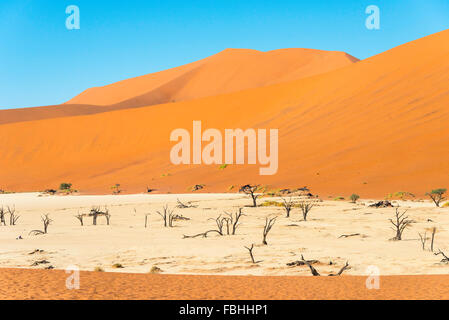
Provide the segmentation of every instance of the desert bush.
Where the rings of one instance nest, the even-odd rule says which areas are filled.
[[[94,271],[97,272],[104,272],[104,269],[102,267],[98,266],[94,268]]]
[[[159,267],[155,266],[153,266],[150,271],[150,273],[155,274],[161,273],[163,272]]]
[[[63,191],[67,191],[71,189],[72,185],[71,183],[61,183],[59,189],[59,190]]]
[[[439,207],[441,202],[445,200],[444,194],[446,193],[447,189],[443,188],[438,188],[440,189],[435,189],[428,193],[425,194],[430,197],[437,207]]]
[[[442,207],[445,208],[449,207],[449,202],[447,202],[443,204]]]
[[[345,198],[341,196],[337,196],[339,197],[334,198],[334,201],[344,201],[345,199]]]
[[[356,194],[352,194],[350,197],[350,199],[352,203],[356,203],[358,199],[359,201],[360,197],[360,196]]]
[[[125,267],[123,265],[119,263],[116,263],[112,265],[112,268],[117,269],[122,269]]]
[[[120,188],[121,185],[119,184],[115,184],[115,185],[111,187],[112,193],[115,195],[117,195],[121,193],[123,191]]]

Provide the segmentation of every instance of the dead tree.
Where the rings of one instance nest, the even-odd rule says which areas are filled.
[[[308,266],[313,276],[320,276],[320,273],[312,266],[310,262],[304,259],[303,255],[301,255],[301,258],[305,265],[306,264]]]
[[[251,196],[253,203],[252,207],[257,207],[257,198],[260,196],[254,193],[259,190],[259,185],[255,185],[253,186],[248,184],[241,187],[239,191],[240,192]]]
[[[225,212],[225,214],[229,217],[224,220],[226,222],[227,226],[227,231],[228,235],[235,235],[237,228],[238,227],[240,218],[244,215],[242,211],[244,209],[240,208],[237,211],[233,213],[229,213]]]
[[[309,213],[316,204],[316,202],[312,201],[301,201],[299,204],[299,206],[302,212],[304,221],[307,221],[307,218]]]
[[[431,249],[430,247],[431,252],[434,252],[434,240],[436,231],[436,227],[433,227],[432,230],[431,245]]]
[[[2,225],[6,226],[5,211],[3,207],[1,207],[0,210],[0,224],[4,224]]]
[[[268,218],[267,216],[263,232],[263,243],[264,245],[268,245],[267,241],[266,240],[268,234],[271,230],[276,221],[277,217],[272,218]]]
[[[392,239],[398,241],[402,240],[402,234],[407,227],[413,222],[407,218],[409,217],[407,216],[404,217],[407,211],[406,209],[403,213],[400,213],[398,208],[396,208],[395,217],[395,221],[391,219],[389,219],[392,224],[393,224],[394,228],[391,228],[396,232],[396,236]]]
[[[145,217],[145,228],[147,228],[148,222],[148,216],[151,214],[146,214]]]
[[[92,216],[93,220],[93,222],[92,220],[93,225],[97,225],[97,220],[98,216],[107,216],[109,213],[107,208],[105,208],[105,212],[101,211],[101,207],[92,207],[91,212],[90,210],[89,216]]]
[[[288,218],[290,217],[290,213],[293,208],[294,204],[294,203],[291,197],[290,197],[288,201],[286,199],[282,198],[283,202],[283,206],[286,212],[286,217]]]
[[[174,213],[173,215],[174,210],[170,210],[168,206],[169,205],[167,205],[163,207],[163,211],[162,212],[158,211],[157,212],[162,218],[164,222],[164,227],[173,227],[173,225]]]
[[[105,216],[107,223],[108,227],[110,225],[111,213],[110,215],[107,209],[105,215]]]
[[[10,225],[15,226],[17,222],[20,217],[21,216],[16,215],[16,211],[15,207],[11,208],[8,205],[7,209],[10,216]]]
[[[302,261],[304,264],[308,266],[313,276],[321,276],[319,272],[314,268],[310,262],[310,261],[305,260],[303,256],[301,254]],[[349,268],[349,264],[347,261],[346,264],[341,268],[337,274],[334,274],[332,273],[327,276],[341,276],[345,270],[346,270]]]
[[[433,254],[437,256],[437,255],[441,255],[443,256],[443,260],[442,258],[441,262],[448,263],[449,261],[449,257],[446,256],[444,252],[443,252],[439,249],[438,248],[439,252]]]
[[[256,262],[253,255],[254,244],[252,244],[250,248],[245,246],[246,249],[248,250],[253,264],[256,264]]]
[[[228,217],[219,216],[215,219],[208,219],[210,220],[214,220],[217,226],[217,229],[208,230],[208,231],[191,236],[187,235],[183,235],[183,239],[191,238],[195,238],[200,237],[207,238],[209,233],[216,233],[221,236],[225,236],[225,231],[227,235],[235,235],[238,225],[239,220],[243,214],[241,207],[238,212],[232,213],[225,213]],[[226,224],[226,231],[224,228]]]
[[[346,263],[340,270],[337,274],[329,274],[329,276],[341,276],[341,275],[345,270],[349,268],[349,264],[347,261]]]
[[[175,207],[182,209],[191,208],[195,208],[198,206],[193,205],[192,206],[190,202],[189,202],[186,204],[182,203],[179,199],[177,199],[178,205]]]
[[[81,226],[84,226],[84,222],[83,221],[84,215],[79,213],[75,216],[80,222]]]
[[[427,232],[425,232],[423,236],[421,233],[418,233],[420,238],[420,241],[422,245],[422,250],[425,250],[425,246],[427,239]]]
[[[44,226],[43,230],[31,230],[29,234],[39,235],[40,234],[47,234],[48,228],[48,227],[53,221],[53,220],[49,218],[49,214],[45,214],[45,215],[41,217]]]

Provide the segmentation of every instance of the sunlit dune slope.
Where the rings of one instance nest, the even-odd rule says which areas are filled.
[[[139,77],[121,81],[107,86],[89,89],[62,105],[33,108],[29,108],[6,110],[0,110],[0,124],[60,117],[91,114],[129,108],[139,107],[187,100],[259,87],[277,83],[300,79],[344,67],[359,60],[343,52],[337,52],[295,48],[261,52],[256,50],[238,49],[228,49],[205,59],[175,68]]]
[[[422,195],[431,188],[449,186],[449,149],[445,142],[449,137],[449,30],[401,46],[379,55],[335,71],[303,79],[275,85],[195,100],[91,115],[0,125],[0,143],[3,151],[0,160],[0,185],[5,189],[19,191],[54,187],[64,181],[70,181],[79,189],[86,192],[110,192],[110,185],[120,183],[126,192],[143,192],[146,186],[166,192],[184,192],[193,184],[205,184],[205,192],[224,191],[244,183],[257,183],[280,187],[308,186],[321,195],[348,195],[354,192],[364,196],[384,197],[388,192],[407,191]],[[218,166],[175,166],[170,164],[169,151],[172,145],[169,141],[170,132],[177,128],[191,128],[193,120],[201,120],[204,128],[279,128],[279,172],[272,176],[259,176],[259,166],[242,166],[232,165],[220,171]]]

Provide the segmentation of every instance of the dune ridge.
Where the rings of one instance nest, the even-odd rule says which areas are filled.
[[[17,191],[36,190],[57,185],[63,180],[72,181],[81,191],[96,193],[110,192],[110,185],[121,183],[125,192],[143,192],[148,185],[162,192],[185,192],[190,185],[206,184],[206,192],[227,191],[231,185],[258,183],[276,187],[310,186],[321,195],[333,195],[357,193],[365,197],[383,197],[388,192],[409,191],[421,196],[431,188],[447,186],[449,173],[449,150],[442,142],[449,138],[448,120],[449,84],[449,31],[447,30],[403,45],[363,61],[332,71],[297,80],[192,100],[90,115],[0,125],[0,143],[5,151],[0,160],[0,180],[4,188]],[[279,128],[279,173],[273,176],[258,176],[258,166],[230,166],[224,170],[218,170],[217,166],[174,166],[169,163],[170,133],[175,128],[191,128],[193,120],[202,120],[206,128]]]
[[[0,110],[0,124],[82,115],[101,113],[117,110],[190,100],[274,84],[303,78],[330,71],[347,66],[359,60],[343,52],[324,51],[309,49],[292,48],[264,52],[246,49],[227,49],[213,56],[182,66],[134,78],[123,80],[106,86],[90,88],[61,105],[4,110]]]

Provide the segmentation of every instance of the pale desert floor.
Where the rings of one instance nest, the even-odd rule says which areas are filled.
[[[449,208],[437,208],[429,202],[398,201],[401,211],[407,209],[410,219],[415,221],[410,228],[406,229],[402,241],[390,241],[394,234],[389,219],[394,217],[395,208],[376,209],[367,207],[369,200],[364,200],[357,204],[352,204],[347,201],[323,201],[310,212],[308,221],[304,222],[299,209],[294,209],[290,218],[286,218],[282,207],[243,207],[244,214],[235,236],[219,236],[211,233],[207,238],[183,239],[183,235],[192,235],[216,228],[214,219],[225,211],[232,212],[251,203],[247,196],[236,194],[140,195],[106,196],[42,196],[30,193],[0,195],[0,206],[15,206],[20,217],[16,226],[0,226],[0,267],[40,269],[52,266],[56,269],[65,269],[73,264],[86,271],[93,271],[97,266],[108,272],[147,273],[156,265],[164,274],[253,275],[275,276],[282,275],[310,275],[309,268],[302,266],[288,267],[287,263],[299,260],[302,253],[306,259],[320,260],[315,266],[323,275],[338,271],[347,260],[351,267],[344,275],[366,275],[368,266],[378,266],[381,275],[449,274],[449,265],[441,262],[442,257],[421,249],[418,232],[423,232],[436,225],[435,251],[441,249],[449,254]],[[175,213],[191,219],[187,221],[175,221],[175,228],[164,228],[161,217],[155,212],[167,204],[173,209],[177,204],[178,197],[184,203],[191,202],[198,208],[175,209]],[[99,217],[99,225],[93,226],[91,217],[85,218],[85,226],[81,226],[75,216],[78,212],[87,213],[93,205],[108,206],[111,216],[111,225],[107,227],[105,217]],[[262,245],[262,231],[267,217],[279,216],[268,237],[268,246]],[[41,216],[48,213],[53,221],[46,235],[28,235],[32,229],[42,229]],[[255,243],[254,254],[258,264],[252,264],[248,252],[244,247]],[[32,266],[35,261],[48,260],[48,264]],[[145,215],[149,213],[148,228],[144,228]],[[357,233],[361,236],[343,238],[339,236]],[[259,203],[269,200],[281,200],[277,198],[261,198]],[[121,264],[124,268],[114,269],[113,264]],[[29,254],[37,249],[44,252]],[[16,240],[20,236],[24,239]]]

